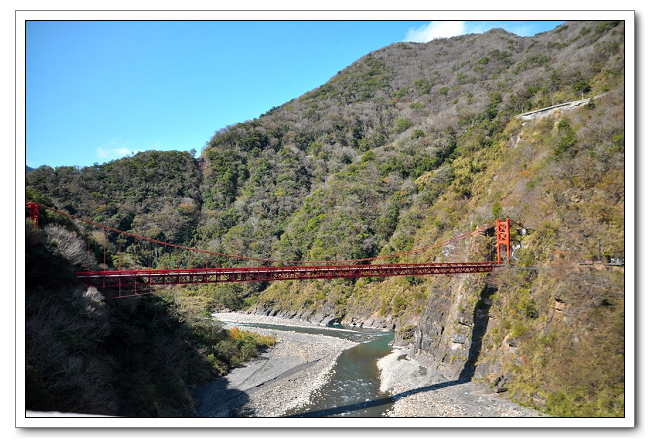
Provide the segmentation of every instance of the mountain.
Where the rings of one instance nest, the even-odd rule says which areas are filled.
[[[603,263],[580,264],[587,260],[606,259],[624,254],[624,22],[567,22],[550,32],[523,38],[500,29],[424,43],[397,43],[373,52],[340,71],[325,84],[254,119],[218,130],[195,159],[189,152],[146,152],[91,168],[41,167],[27,174],[27,197],[50,199],[57,208],[106,225],[149,237],[217,252],[260,258],[307,261],[368,258],[418,248],[451,238],[497,218],[508,217],[526,227],[526,233],[513,236],[512,268],[490,274],[350,280],[287,282],[187,289],[193,294],[205,294],[231,308],[250,306],[253,312],[295,316],[324,323],[341,322],[394,328],[397,344],[407,345],[419,360],[437,367],[450,378],[468,377],[507,389],[511,398],[559,416],[617,416],[623,414],[624,310],[624,268]],[[429,253],[399,258],[399,262],[484,260],[490,251],[487,239],[477,238]],[[151,263],[157,266],[178,262],[191,266],[234,263],[228,260],[157,253]],[[519,114],[584,98],[591,99],[578,107],[549,109],[547,116],[527,120]],[[118,240],[108,241],[116,252]]]

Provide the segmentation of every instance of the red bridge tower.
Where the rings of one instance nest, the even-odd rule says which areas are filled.
[[[497,263],[502,265],[501,256],[501,251],[502,245],[505,245],[506,253],[505,264],[509,264],[510,254],[510,219],[501,220],[497,219],[496,224],[497,251]]]

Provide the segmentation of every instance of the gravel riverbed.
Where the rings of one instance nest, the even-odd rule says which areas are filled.
[[[340,353],[357,344],[351,341],[325,335],[316,335],[256,327],[255,324],[270,324],[318,328],[327,331],[324,327],[302,321],[239,313],[217,313],[213,315],[227,327],[246,324],[246,328],[261,334],[274,334],[277,340],[276,344],[256,359],[232,371],[226,376],[196,390],[193,395],[197,401],[197,411],[200,417],[280,417],[290,409],[308,404],[311,394],[325,383]],[[543,417],[541,413],[511,402],[482,384],[447,380],[438,370],[425,367],[408,357],[408,350],[395,348],[391,353],[378,361],[381,377],[381,390],[390,394],[395,403],[387,417]]]
[[[341,351],[356,345],[355,342],[324,335],[315,335],[255,327],[254,324],[268,324],[323,328],[310,323],[272,317],[250,315],[238,313],[215,313],[214,317],[223,322],[226,328],[246,323],[246,329],[264,335],[273,334],[276,338],[276,344],[260,356],[244,365],[233,370],[228,375],[200,388],[193,394],[197,402],[197,413],[202,417],[276,417],[284,415],[287,410],[307,404],[312,392],[324,384]]]
[[[391,354],[379,360],[378,365],[381,372],[381,390],[390,392],[395,402],[392,410],[387,413],[389,417],[543,417],[540,412],[521,406],[506,399],[486,386],[479,383],[448,380],[437,370],[425,367],[408,357],[408,350],[395,348]]]

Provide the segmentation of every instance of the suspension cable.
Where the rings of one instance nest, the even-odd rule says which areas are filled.
[[[448,240],[442,242],[438,242],[421,248],[395,253],[364,258],[341,260],[317,261],[301,261],[269,259],[227,254],[174,244],[142,236],[107,226],[75,216],[41,204],[35,204],[38,206],[69,218],[83,222],[104,229],[104,264],[106,267],[106,230],[137,239],[178,249],[185,250],[220,257],[243,260],[282,264],[286,265],[291,264],[301,265],[307,263],[316,265],[323,264],[335,264],[360,262],[377,260],[382,259],[394,258],[421,253],[437,247],[442,247],[483,232],[491,227],[495,227],[493,223],[487,223],[477,227],[475,230],[458,235]],[[135,265],[135,249],[134,247],[134,267]],[[519,223],[514,223],[524,228]]]

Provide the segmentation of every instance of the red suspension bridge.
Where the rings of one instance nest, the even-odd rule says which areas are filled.
[[[325,279],[400,276],[417,276],[443,274],[482,273],[489,272],[508,263],[510,256],[510,232],[511,224],[524,227],[510,219],[500,220],[479,226],[473,231],[459,235],[446,241],[413,250],[368,258],[350,260],[301,262],[248,257],[225,254],[163,242],[105,226],[34,202],[29,202],[27,205],[33,225],[38,228],[39,209],[45,209],[104,230],[104,270],[76,272],[77,278],[82,281],[89,287],[123,287],[132,288],[137,292],[137,288],[172,285],[311,279]],[[106,232],[113,232],[140,240],[182,250],[215,256],[257,262],[261,264],[276,264],[274,266],[184,269],[132,269],[106,270]],[[477,235],[492,234],[492,228],[496,237],[496,260],[483,262],[441,263],[417,263],[371,264],[377,260],[395,258],[424,252],[439,247],[443,247]],[[134,267],[136,266],[134,249]]]

